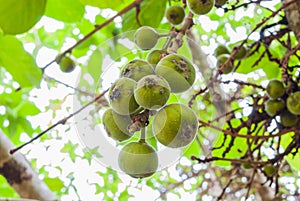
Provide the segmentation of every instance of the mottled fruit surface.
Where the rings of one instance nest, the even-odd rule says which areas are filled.
[[[128,139],[133,135],[128,131],[128,127],[131,123],[131,119],[130,116],[126,115],[121,115],[115,112],[110,108],[108,109],[107,109],[103,115],[102,120],[103,118],[103,124],[106,131],[109,137],[113,138],[115,140],[119,141],[123,141]]]
[[[157,63],[164,57],[162,56],[168,52],[165,50],[154,50],[150,52],[147,56],[146,60],[155,67],[156,67]]]
[[[168,7],[167,11],[166,12],[166,17],[170,23],[174,25],[178,25],[178,24],[182,23],[183,20],[185,16],[185,12],[183,8],[184,7],[182,7],[178,5],[176,5]]]
[[[121,72],[121,77],[127,77],[132,79],[136,81],[140,80],[143,77],[147,75],[154,74],[154,70],[151,64],[150,64],[146,61],[138,59],[130,61],[128,64],[127,63]]]
[[[200,15],[206,14],[211,11],[212,7],[213,8],[215,1],[216,0],[187,0],[187,3],[190,10],[191,11],[195,14]]]
[[[168,147],[175,148],[183,147],[187,145],[193,141],[197,133],[198,123],[197,118],[195,114],[191,109],[184,105],[180,104],[171,104],[166,106],[159,111],[157,113],[154,118],[153,123],[153,128],[152,126],[153,133],[157,140],[162,144]]]
[[[174,93],[178,93],[183,92],[189,89],[193,84],[195,80],[195,71],[194,67],[190,61],[184,57],[180,55],[176,54],[171,54],[160,60],[155,69],[155,73],[165,78],[169,84],[172,92]]]
[[[122,77],[113,84],[109,91],[109,101],[111,106],[114,111],[122,115],[126,115],[134,113],[139,107],[137,103],[134,98],[134,88],[137,82],[132,79],[126,77]]]
[[[134,40],[136,44],[140,49],[144,50],[148,50],[153,48],[156,44],[158,40],[159,36],[159,34],[151,27],[147,26],[143,26],[136,30],[136,31],[134,35]]]
[[[118,161],[119,166],[121,170],[125,172],[127,174],[135,178],[141,178],[148,177],[155,173],[157,169],[158,165],[158,157],[156,151],[150,146],[145,143],[137,142],[131,142],[123,147],[119,154]]]
[[[168,83],[163,77],[156,75],[149,75],[142,78],[142,79],[138,81],[135,87],[134,94],[135,99],[138,104],[144,108],[149,109],[158,109],[165,105],[170,95],[170,87]]]
[[[300,115],[300,91],[297,91],[297,92],[290,94],[288,98],[287,99],[287,107],[290,112],[296,115]]]
[[[283,100],[277,99],[269,99],[265,104],[265,110],[268,115],[272,117],[279,113],[279,112],[285,108],[285,102]]]
[[[282,82],[278,80],[271,80],[268,84],[266,88],[267,93],[269,97],[274,99],[282,97],[285,91],[285,90],[284,86]]]
[[[275,168],[273,165],[265,165],[267,166],[263,166],[265,167],[263,168],[265,173],[267,176],[271,176],[275,173],[276,169]]]

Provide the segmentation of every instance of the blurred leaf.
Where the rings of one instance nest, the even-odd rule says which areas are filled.
[[[89,5],[101,8],[110,8],[115,9],[119,7],[121,6],[119,5],[125,6],[122,4],[127,3],[132,1],[124,0],[116,0],[112,1],[102,0],[80,0],[82,4]]]
[[[48,0],[47,3],[46,10],[45,14],[48,16],[61,21],[68,22],[76,22],[81,20],[84,15],[85,9],[84,7],[79,0]]]
[[[74,161],[75,163],[75,160],[77,156],[75,153],[75,150],[78,146],[78,144],[74,144],[70,141],[68,141],[60,151],[63,153],[68,153],[73,163]]]
[[[38,87],[40,83],[42,76],[41,70],[37,66],[32,56],[27,52],[24,49],[21,42],[13,36],[5,36],[0,38],[0,62],[7,71],[13,76],[14,80],[18,82],[22,87],[29,87],[34,86]]]
[[[23,33],[27,31],[31,28],[38,22],[45,12],[46,0],[21,0],[23,1],[15,0],[10,0],[8,1],[4,0],[0,0],[0,14],[1,12],[0,19],[0,26],[5,34],[18,34]]]
[[[95,50],[90,57],[89,62],[88,60],[88,65],[85,67],[88,73],[93,77],[94,81],[94,83],[98,83],[98,81],[102,72],[102,63],[103,57],[102,53],[98,50]]]
[[[57,192],[61,191],[64,186],[64,185],[60,179],[56,178],[45,178],[44,181],[50,189],[52,191]]]
[[[192,157],[190,156],[194,156],[199,157],[201,152],[201,148],[199,143],[198,142],[196,138],[190,145],[184,148],[182,152],[183,152],[183,155],[189,159]]]
[[[298,171],[300,171],[300,153],[298,150],[298,153],[294,155],[290,154],[286,156],[285,157],[285,158],[288,162],[292,168]],[[284,135],[281,138],[281,147],[282,145],[285,150],[292,141],[293,141],[292,134],[293,133],[288,133]]]

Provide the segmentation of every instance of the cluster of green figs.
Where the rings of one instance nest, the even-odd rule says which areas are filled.
[[[300,118],[299,119],[300,111],[300,91],[297,85],[290,82],[290,86],[286,87],[285,87],[284,83],[278,80],[270,80],[266,88],[267,94],[269,98],[265,103],[265,110],[267,114],[271,117],[275,117],[279,115],[280,119],[280,123],[285,127],[291,127],[296,125]]]

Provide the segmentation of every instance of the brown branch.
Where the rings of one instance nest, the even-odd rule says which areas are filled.
[[[106,90],[97,96],[92,100],[88,103],[73,113],[66,117],[60,120],[56,123],[51,126],[45,130],[43,131],[35,137],[30,140],[27,142],[23,144],[16,148],[10,150],[10,154],[13,154],[21,149],[27,145],[31,143],[39,138],[57,126],[61,124],[65,124],[67,121],[69,119],[79,113],[86,108],[95,102],[102,98],[109,89]]]

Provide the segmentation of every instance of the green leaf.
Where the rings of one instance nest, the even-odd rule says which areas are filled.
[[[106,0],[80,0],[82,4],[89,5],[101,8],[109,8],[116,9],[120,5],[131,1],[121,0],[108,1]]]
[[[45,14],[48,16],[61,21],[68,22],[77,22],[81,20],[84,15],[85,10],[84,5],[81,4],[79,0],[48,0]]]
[[[47,184],[51,191],[57,192],[61,191],[61,190],[64,186],[64,185],[60,179],[56,178],[46,178],[45,177],[44,182]]]
[[[9,34],[18,34],[23,33],[27,31],[31,28],[38,22],[45,12],[46,0],[21,0],[23,1],[15,0],[0,0],[0,14],[1,12],[0,19],[0,26],[4,32],[4,33]]]
[[[285,157],[285,158],[288,162],[292,168],[298,171],[300,170],[300,153],[298,150],[298,152],[295,156],[291,154],[290,154],[286,156]],[[284,148],[285,149],[287,148],[289,144],[293,141],[292,134],[293,133],[289,133],[284,135],[281,137],[281,144]]]
[[[138,17],[139,21],[142,26],[150,26],[155,28],[159,26],[163,17],[165,13],[166,5],[167,0],[159,0],[161,1],[153,0],[144,0],[140,6],[140,11]],[[123,31],[126,31],[138,28],[138,24],[136,20],[136,14],[137,14],[135,9],[133,9],[123,15],[122,27]]]
[[[183,155],[189,159],[192,157],[190,156],[194,156],[199,157],[201,152],[201,148],[200,145],[196,139],[190,144],[190,145],[183,149]]]
[[[102,64],[103,56],[101,52],[97,50],[95,50],[91,56],[89,60],[87,67],[86,65],[87,71],[93,77],[94,81],[94,83],[97,83],[100,78],[100,75],[102,71],[102,67],[101,69]]]
[[[24,49],[21,42],[13,36],[5,36],[0,39],[0,62],[3,66],[13,77],[13,79],[19,83],[21,87],[39,86],[42,76],[42,72],[37,66],[32,56],[27,52]]]

